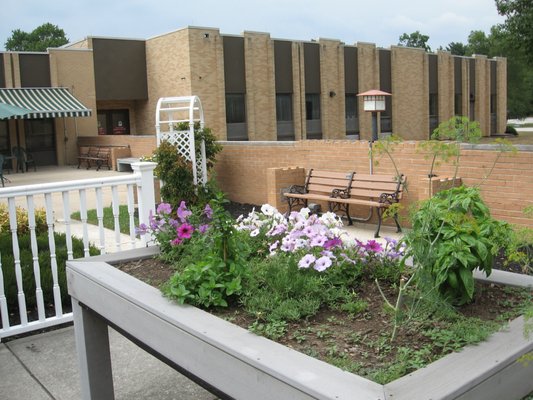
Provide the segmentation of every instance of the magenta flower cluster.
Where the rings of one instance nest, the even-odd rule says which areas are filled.
[[[200,224],[195,227],[189,220],[193,212],[187,208],[186,202],[182,201],[174,214],[172,207],[169,203],[160,203],[157,208],[155,215],[151,212],[149,218],[149,227],[145,224],[140,224],[136,231],[138,235],[152,234],[159,242],[166,241],[173,246],[177,246],[181,244],[186,240],[191,238],[194,232],[196,231],[202,234],[206,232],[209,228],[209,224]],[[211,220],[213,212],[208,203],[202,213],[206,220]]]

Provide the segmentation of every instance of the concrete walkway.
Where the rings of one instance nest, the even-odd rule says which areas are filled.
[[[63,328],[40,334],[36,334],[0,343],[0,400],[33,400],[48,399],[74,400],[81,399],[78,365],[73,326]],[[138,400],[151,399],[209,400],[217,398],[143,350],[115,331],[110,328],[110,339],[115,395],[117,399]],[[54,181],[90,178],[102,175],[113,175],[121,174],[113,171],[91,171],[78,170],[68,167],[53,167],[57,170],[44,171],[48,182],[54,174]],[[348,228],[350,236],[365,240],[373,238],[374,226],[357,224]],[[45,178],[32,172],[27,174],[11,174],[12,184],[30,184]],[[381,237],[399,237],[392,227],[382,227]],[[89,235],[94,238],[98,231],[93,229]],[[59,228],[60,220],[55,224]],[[130,241],[127,236],[124,241]]]

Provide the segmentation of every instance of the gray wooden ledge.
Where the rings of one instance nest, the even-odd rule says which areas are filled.
[[[155,255],[158,249],[146,248],[66,263],[69,292],[73,300],[74,320],[79,357],[83,399],[114,399],[107,331],[108,324],[113,326],[140,345],[177,369],[186,373],[221,397],[239,399],[410,399],[520,399],[533,390],[533,362],[526,363],[516,360],[525,355],[533,355],[533,338],[525,338],[522,317],[512,321],[506,329],[493,335],[488,341],[447,356],[426,367],[386,385],[381,385],[359,376],[347,372],[252,333],[208,313],[191,306],[175,304],[162,296],[160,291],[109,265],[120,260],[148,257]]]

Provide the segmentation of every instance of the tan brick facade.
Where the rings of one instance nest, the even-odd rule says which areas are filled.
[[[392,103],[393,133],[403,138],[418,140],[425,140],[429,138],[429,112],[421,112],[421,110],[428,110],[429,104],[429,97],[427,56],[426,52],[421,49],[391,46],[392,95]]]
[[[90,118],[77,118],[78,136],[98,136],[96,114],[98,109],[128,108],[130,117],[131,135],[155,134],[155,112],[158,99],[162,97],[198,95],[202,102],[206,124],[221,141],[227,139],[226,116],[226,94],[224,70],[224,37],[217,28],[188,27],[145,40],[147,99],[95,101],[94,61],[91,57],[93,39],[89,38],[72,44],[65,49],[50,50],[50,67],[52,85],[66,85],[85,104],[94,111]],[[408,140],[420,140],[429,138],[429,86],[428,55],[423,50],[391,46],[392,114],[392,132]],[[244,43],[246,101],[248,141],[274,141],[277,137],[276,104],[276,81],[274,41],[268,33],[244,32]],[[346,138],[344,44],[334,39],[319,39],[320,90],[322,134],[323,139],[340,140]],[[483,55],[473,58],[461,57],[462,115],[470,116],[472,110],[485,135],[491,135],[490,103],[491,83],[490,61]],[[295,141],[307,139],[306,120],[304,42],[290,40],[292,51],[292,110]],[[456,57],[439,50],[438,55],[438,116],[440,123],[455,114],[454,68]],[[357,92],[380,88],[380,53],[375,44],[358,42],[355,46],[357,50]],[[497,67],[496,92],[497,126],[496,133],[503,133],[506,125],[506,59],[496,59]],[[65,138],[63,122],[58,119],[56,123],[58,165],[75,163],[74,145],[72,138],[73,120],[67,121],[67,134]],[[4,53],[5,87],[21,87],[20,73],[19,53]],[[358,98],[359,131],[361,140],[371,140],[371,113],[364,112],[362,99]],[[475,101],[470,104],[470,60],[475,60]],[[15,121],[9,123],[12,140],[15,130]]]
[[[270,35],[266,33],[250,32],[244,32],[244,37],[246,89],[246,111],[247,117],[248,137],[250,141],[273,140],[277,139],[276,117],[274,61],[274,52],[273,41],[270,40]]]
[[[225,142],[223,150],[216,165],[217,180],[222,190],[233,200],[245,203],[260,204],[277,201],[281,189],[302,182],[301,170],[311,168],[368,173],[370,169],[368,142],[355,141],[317,141],[313,140],[290,143],[241,143]],[[498,159],[498,164],[488,179],[484,179],[498,156],[498,151],[464,149],[462,153],[458,175],[466,186],[476,186],[480,185],[482,196],[489,206],[494,217],[516,224],[533,227],[533,221],[524,217],[523,210],[526,206],[533,206],[533,151],[522,151],[515,155],[504,155]],[[407,190],[402,201],[403,207],[402,215],[406,218],[409,207],[418,200],[427,197],[429,188],[428,173],[431,161],[424,152],[420,151],[416,142],[403,142],[394,149],[393,156],[400,172],[407,176]],[[454,176],[454,165],[444,164],[437,168],[432,190],[439,190],[449,184],[448,178]],[[374,173],[395,174],[393,163],[386,156],[378,158],[379,164],[373,167]],[[366,213],[364,209],[355,209],[354,213]],[[294,178],[294,182],[288,181]]]
[[[455,77],[454,70],[454,59],[451,54],[451,53],[443,51],[437,51],[438,61],[438,106],[439,122],[446,121],[450,119],[454,114],[455,105],[454,104],[454,81]]]
[[[375,44],[357,42],[358,56],[358,71],[359,91],[360,93],[379,88],[379,60],[377,50]],[[358,102],[359,108],[360,140],[372,140],[372,118],[371,113],[363,111],[363,102],[360,98]]]
[[[476,85],[474,106],[475,108],[475,118],[480,124],[480,128],[483,136],[490,136],[490,66],[486,56],[476,55],[474,56],[475,62],[475,67]]]
[[[344,74],[344,48],[339,41],[328,39],[319,39],[320,49],[321,90],[321,113],[323,138],[332,139],[344,139],[346,135],[345,122],[345,97]]]

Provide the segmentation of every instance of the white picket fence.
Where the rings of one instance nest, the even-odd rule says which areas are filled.
[[[72,321],[72,312],[64,313],[61,301],[61,291],[58,278],[58,266],[56,256],[55,232],[64,232],[66,236],[67,258],[72,261],[73,257],[72,235],[82,239],[85,257],[89,256],[90,244],[98,247],[101,253],[112,252],[145,245],[144,240],[136,238],[134,221],[135,205],[134,189],[137,193],[137,203],[139,223],[148,223],[150,211],[155,210],[154,184],[153,171],[157,164],[150,162],[132,164],[133,173],[122,176],[39,184],[0,189],[0,202],[7,203],[9,214],[9,222],[12,241],[12,253],[14,265],[2,265],[3,257],[0,253],[0,342],[2,338]],[[37,307],[37,319],[32,320],[28,318],[29,311],[26,306],[26,298],[29,294],[24,292],[23,269],[31,267],[21,265],[17,213],[17,207],[27,210],[33,268],[33,279],[35,283],[35,296]],[[40,252],[49,250],[52,279],[53,305],[45,304],[41,279],[39,257]],[[8,303],[15,300],[7,299],[4,277],[7,268],[13,268],[17,285],[18,323],[10,324]],[[48,234],[48,245],[39,249],[37,240],[35,211],[44,207]],[[119,228],[119,208],[120,204],[126,204],[129,216],[129,236],[124,237]],[[103,226],[103,208],[111,203],[115,226],[114,232],[109,233]],[[87,213],[88,209],[96,209],[98,223],[98,227],[87,224]],[[72,221],[70,215],[75,211],[79,211],[81,223]],[[46,316],[46,308],[53,309],[53,316]]]

